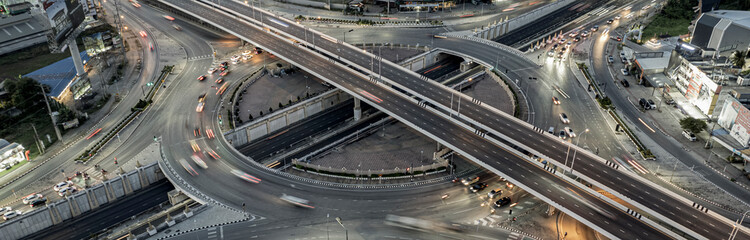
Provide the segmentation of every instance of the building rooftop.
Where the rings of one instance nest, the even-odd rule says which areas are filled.
[[[641,68],[645,70],[650,69],[665,69],[668,67],[670,58],[671,56],[671,52],[640,52],[638,53],[634,53],[635,61],[637,61],[641,67]]]
[[[43,84],[50,86],[50,91],[47,96],[58,97],[63,92],[76,76],[76,70],[71,56],[67,58],[49,65],[25,75],[25,77],[29,77]],[[90,59],[85,50],[79,53],[84,63]]]
[[[48,26],[41,21],[41,18],[36,17],[29,13],[7,17],[0,20],[0,45],[10,41],[24,37],[42,32],[48,31]]]
[[[740,26],[750,29],[750,11],[727,10],[717,10],[705,13],[705,15],[724,19],[729,20],[735,23]]]

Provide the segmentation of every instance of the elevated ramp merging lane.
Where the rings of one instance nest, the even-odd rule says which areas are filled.
[[[403,89],[410,92],[418,91],[416,95],[424,96],[426,95],[431,97],[425,99],[435,103],[440,107],[450,104],[450,100],[448,95],[454,94],[443,87],[431,82],[427,82],[421,79],[410,72],[404,72],[405,70],[397,67],[393,64],[386,61],[386,65],[380,66],[377,61],[373,61],[374,57],[357,49],[337,41],[331,41],[331,37],[321,36],[320,34],[308,29],[305,29],[287,21],[286,26],[282,25],[273,28],[281,27],[284,28],[285,32],[289,34],[296,34],[298,39],[306,39],[310,38],[312,41],[307,40],[308,44],[312,42],[314,45],[317,40],[318,44],[314,46],[320,50],[327,50],[331,52],[340,52],[340,55],[354,62],[358,65],[363,66],[370,65],[371,69],[382,68],[384,73],[383,77],[387,79],[400,79],[399,83],[407,87]],[[322,76],[322,78],[331,81],[339,87],[368,102],[369,98],[362,98],[361,94],[359,90],[372,90],[368,93],[375,95],[385,101],[375,106],[387,112],[397,112],[401,114],[404,111],[398,107],[394,109],[385,109],[382,103],[390,106],[389,99],[406,98],[391,90],[385,90],[383,86],[367,81],[367,76],[357,79],[349,73],[349,75],[340,78],[323,76],[329,73],[316,73]],[[521,131],[519,132],[505,132],[511,134],[497,134],[500,136],[515,136],[514,134],[522,136],[534,136],[530,134],[534,131],[532,127],[511,117],[500,114],[497,111],[490,108],[483,108],[479,102],[471,101],[474,104],[466,104],[468,108],[462,114],[468,116],[469,120],[478,119],[482,120],[483,116],[490,117],[496,117],[492,123],[497,125],[487,129],[494,131],[509,130]],[[306,51],[295,51],[288,54],[286,48],[300,48],[300,45],[294,45],[284,41],[280,42],[278,40],[266,43],[259,39],[251,39],[246,39],[268,49],[273,52],[282,57],[289,58],[289,62],[294,62],[311,72],[315,73],[309,69],[331,69],[330,67],[314,68],[308,67],[313,64],[323,64],[335,66],[344,71],[352,71],[343,67],[337,65],[333,60],[312,63],[302,62],[301,65],[298,58],[295,62],[291,54],[298,54],[305,55],[310,54],[309,58],[317,58],[318,61],[322,59],[320,56],[316,56]],[[256,36],[259,38],[262,36],[271,37],[266,32],[261,32],[249,25],[244,23],[239,23],[240,19],[235,19],[235,17],[220,16],[216,19],[212,20],[203,20],[214,24],[221,28],[229,28],[230,25],[240,25],[244,28],[250,28],[254,30],[249,32],[259,32]],[[192,6],[185,6],[184,1],[181,5],[179,1],[165,1],[167,2],[178,5],[182,8],[200,8],[198,9],[192,9],[186,12],[193,12],[195,10],[206,11],[206,14],[194,15],[200,18],[215,18],[218,16],[209,16],[219,14],[216,12],[211,13],[211,8],[197,4],[192,4]],[[425,113],[420,113],[421,117],[415,117],[413,121],[417,121],[425,125],[426,118],[434,122],[435,118],[445,120],[441,116],[429,111],[425,111],[417,106],[417,109],[410,109],[413,111],[421,111]],[[239,3],[240,6],[231,6],[232,9],[244,10],[242,8],[246,8],[244,12],[249,12],[253,11],[260,12],[259,10],[254,10]],[[420,129],[419,124],[415,124],[408,121],[408,117],[397,115],[393,115],[406,123],[410,123],[415,128]],[[436,133],[445,135],[445,131],[467,132],[467,129],[457,129],[449,128],[442,132]],[[719,223],[721,230],[716,232],[724,232],[723,229],[728,231],[731,227],[727,224]],[[480,161],[480,164],[487,165],[483,162],[493,162],[493,160],[498,159],[503,156],[496,156],[496,157]],[[352,82],[359,82],[365,85],[352,89]],[[462,142],[460,144],[466,143],[454,138],[448,140],[446,136],[445,139],[435,139],[444,142],[451,140]],[[274,44],[286,44],[291,46],[278,46],[272,51],[270,47]],[[534,144],[539,141],[538,137],[534,139],[522,139],[523,142],[531,140]],[[630,185],[635,188],[639,188],[644,186],[637,187],[633,184],[643,185],[637,181],[633,181]],[[557,143],[553,140],[552,145],[558,144],[562,148],[566,148],[565,143]],[[681,209],[686,211],[678,206],[677,207],[667,210],[670,214],[675,215],[673,211],[668,210]],[[448,121],[447,123],[455,128],[461,128],[454,123]],[[520,157],[517,156],[513,158],[517,166],[517,161],[521,161]],[[615,171],[615,174],[624,175],[627,179],[632,177]],[[497,168],[505,168],[502,166],[512,166],[507,164],[500,164]],[[597,164],[607,166],[597,161],[592,161],[592,164]],[[270,16],[267,14],[257,14],[259,19],[261,15],[265,15],[265,19]],[[586,161],[586,157],[582,156],[578,161]],[[701,214],[697,210],[686,213]],[[493,145],[481,139],[482,144]],[[458,146],[462,146],[455,143],[445,145]],[[641,191],[636,192],[627,192],[631,194],[638,194]],[[415,107],[404,104],[403,107]],[[559,157],[559,154],[555,155],[547,154],[551,156]],[[432,135],[425,133],[429,136],[433,137],[438,135]],[[634,221],[641,225],[643,223],[639,221]],[[656,189],[652,193],[659,193]],[[337,84],[336,81],[341,81],[341,84]],[[516,125],[515,129],[510,123]],[[598,176],[601,171],[599,170],[596,175]],[[610,179],[609,183],[615,184]],[[422,129],[423,132],[430,129]],[[525,179],[523,176],[517,179]],[[602,180],[608,180],[612,177],[610,177]],[[234,27],[230,29],[237,31]],[[470,150],[478,151],[478,149],[472,149]],[[439,126],[434,124],[430,126]],[[688,206],[684,209],[690,209]],[[528,167],[527,163],[523,164]],[[367,64],[369,59],[371,62]],[[560,153],[559,151],[552,153]],[[497,172],[501,175],[505,174]],[[691,223],[689,220],[685,222]],[[472,153],[472,156],[477,155]],[[559,158],[551,158],[554,159],[561,159]],[[665,197],[669,199],[670,196]],[[374,84],[377,88],[373,87]],[[281,21],[279,19],[274,20]],[[348,84],[348,86],[342,84]],[[453,136],[459,136],[458,134]],[[476,158],[474,160],[480,160]],[[226,10],[221,10],[225,12]],[[372,92],[377,90],[377,92]],[[601,201],[596,202],[601,203]],[[715,226],[714,224],[709,224]],[[241,36],[235,33],[236,35]]]
[[[694,203],[635,174],[622,169],[614,169],[608,166],[606,160],[565,142],[560,142],[557,138],[526,123],[451,89],[431,81],[389,61],[381,61],[375,56],[343,42],[287,20],[285,25],[280,26],[266,19],[285,20],[235,1],[225,1],[226,11],[231,11],[247,20],[261,21],[265,26],[279,33],[313,45],[316,50],[326,51],[337,54],[339,60],[358,66],[360,70],[370,71],[373,77],[382,72],[382,77],[385,81],[438,107],[457,114],[456,104],[450,102],[453,94],[467,99],[461,109],[460,119],[471,123],[493,135],[546,159],[553,159],[552,163],[567,169],[572,166],[572,161],[566,165],[565,160],[568,147],[575,148],[582,153],[576,158],[578,175],[584,179],[627,201],[647,213],[693,236],[701,236],[711,239],[721,238],[724,232],[731,231],[733,222],[700,206],[696,207]],[[531,73],[536,65],[517,50],[508,50],[509,47],[493,42],[451,38],[446,39],[436,38],[435,43],[439,46],[484,57],[483,64],[487,65],[495,61],[485,59],[487,55],[503,54],[503,61],[506,66],[518,69],[528,69]],[[744,228],[740,235],[749,236]]]

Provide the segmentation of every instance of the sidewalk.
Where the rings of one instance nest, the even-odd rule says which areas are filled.
[[[26,164],[16,169],[12,172],[0,177],[0,182],[4,186],[27,174],[32,170],[50,160],[91,133],[117,106],[118,103],[116,99],[125,97],[129,92],[128,86],[132,84],[129,80],[140,73],[136,71],[136,64],[141,57],[140,52],[134,50],[135,46],[131,43],[131,50],[126,52],[126,56],[128,63],[124,66],[122,80],[109,84],[109,77],[102,80],[108,84],[106,93],[113,94],[108,101],[97,111],[88,115],[88,119],[78,127],[66,131],[63,135],[64,144],[56,142],[45,149],[45,153],[38,156],[30,162],[32,164]],[[97,73],[95,71],[87,77],[91,79],[92,89],[100,90],[102,84]],[[118,50],[113,50],[110,51],[117,51],[118,56],[114,58],[109,58],[110,67],[104,71],[115,71],[122,58]],[[137,38],[132,31],[125,31],[125,39]],[[104,75],[111,76],[111,73]]]
[[[685,118],[686,114],[681,110],[662,103],[661,107],[657,110],[644,111],[648,118],[643,118],[644,124],[652,126],[655,132],[635,132],[640,138],[644,145],[651,150],[658,160],[654,161],[637,161],[646,168],[643,176],[659,184],[679,189],[692,196],[706,201],[726,210],[737,212],[744,208],[748,204],[731,195],[707,180],[702,176],[714,173],[706,172],[695,172],[691,166],[686,166],[676,159],[649,138],[643,136],[649,134],[663,134],[671,137],[673,141],[683,146],[684,150],[706,160],[708,165],[715,171],[727,178],[735,178],[743,188],[748,189],[747,179],[741,176],[741,170],[736,168],[724,160],[732,152],[720,147],[716,147],[709,150],[703,148],[705,141],[692,142],[681,136],[682,129],[679,125],[679,119]],[[610,87],[616,87],[633,101],[641,98],[652,99],[658,103],[663,97],[654,91],[641,85],[633,84],[627,89],[618,84],[610,84]],[[628,138],[623,135],[619,135],[618,139],[628,152],[637,156],[637,151]],[[574,63],[570,65],[571,70],[584,87],[588,84]],[[580,52],[582,56],[588,56],[590,45],[581,43],[573,49]],[[571,59],[572,62],[588,64],[589,57]],[[708,132],[697,133],[699,139],[708,139]],[[676,95],[673,99],[678,103],[687,101],[683,97]],[[609,51],[614,55],[617,54],[614,44]],[[623,119],[628,125],[639,124]],[[617,62],[612,67],[617,68],[621,66],[621,62]],[[632,166],[624,165],[628,169],[635,171]],[[635,103],[631,102],[632,107],[638,107]],[[627,77],[633,82],[632,76]],[[672,95],[681,93],[668,93]],[[593,95],[593,91],[588,94]],[[607,121],[611,120],[607,117]]]

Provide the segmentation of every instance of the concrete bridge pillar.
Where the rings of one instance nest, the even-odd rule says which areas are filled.
[[[361,108],[360,103],[361,105],[360,99],[356,98],[354,98],[354,119],[355,121],[359,121],[361,118]]]
[[[68,44],[69,51],[70,49],[71,56],[74,62],[74,64],[76,71],[76,75],[78,76],[82,76],[86,75],[86,73],[84,69],[79,49],[78,48],[75,39]]]

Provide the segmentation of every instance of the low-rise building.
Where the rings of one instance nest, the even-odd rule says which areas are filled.
[[[0,139],[0,168],[8,168],[26,159],[25,153],[25,148],[21,144],[17,143],[10,143],[4,139]]]
[[[718,55],[725,56],[729,56],[733,51],[738,50],[746,51],[750,46],[750,11],[722,10],[717,10],[704,13],[698,18],[692,33],[690,43],[704,49],[712,49],[717,51]]]

